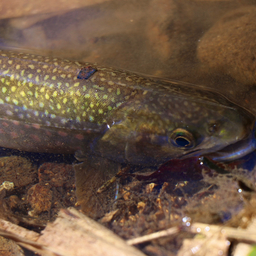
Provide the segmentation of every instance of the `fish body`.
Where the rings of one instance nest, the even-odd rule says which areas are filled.
[[[8,51],[0,51],[0,146],[33,152],[72,153],[79,151],[96,154],[120,162],[145,165],[162,163],[170,159],[209,154],[246,139],[251,134],[254,124],[253,114],[233,103],[219,93],[205,89],[201,87],[180,82],[144,76],[131,72],[91,64]]]

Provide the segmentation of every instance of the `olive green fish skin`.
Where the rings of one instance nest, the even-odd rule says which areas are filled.
[[[79,150],[99,154],[117,161],[135,164],[158,164],[173,158],[178,158],[211,153],[244,139],[250,134],[255,118],[247,111],[234,104],[218,93],[194,86],[178,82],[148,77],[125,71],[91,64],[8,51],[0,51],[0,146],[29,151],[61,153],[73,153]],[[97,71],[86,79],[78,79],[78,75],[81,69],[89,66]]]

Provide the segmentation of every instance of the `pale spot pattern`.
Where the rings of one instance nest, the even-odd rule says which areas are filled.
[[[208,111],[203,111],[202,103],[197,101],[198,96],[202,101],[206,100],[218,104],[219,100],[203,92],[185,86],[181,86],[175,82],[167,82],[163,81],[160,83],[156,80],[121,70],[103,67],[88,63],[83,63],[21,53],[0,51],[0,102],[1,106],[0,111],[1,116],[11,116],[13,120],[36,124],[43,126],[81,130],[104,130],[105,125],[112,125],[115,119],[119,122],[125,122],[126,118],[131,119],[136,117],[140,123],[151,123],[146,127],[160,133],[170,131],[183,122],[198,125],[201,119],[205,119],[213,115]],[[82,67],[90,66],[98,70],[87,79],[78,79],[77,77]],[[143,120],[147,118],[151,121]]]

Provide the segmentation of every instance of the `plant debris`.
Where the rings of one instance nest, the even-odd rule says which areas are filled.
[[[226,171],[220,172],[202,164],[201,159],[193,158],[182,160],[173,160],[156,170],[148,168],[141,170],[128,168],[117,177],[113,171],[115,165],[104,163],[104,170],[97,170],[98,162],[86,162],[74,166],[66,164],[48,163],[42,164],[34,174],[31,184],[16,187],[11,180],[3,184],[0,191],[2,208],[1,234],[16,241],[20,245],[41,255],[80,255],[76,250],[76,246],[64,247],[72,244],[71,239],[88,236],[88,240],[103,244],[96,246],[98,251],[90,250],[97,255],[102,255],[103,247],[106,251],[117,250],[111,241],[108,245],[100,237],[90,234],[78,223],[71,225],[67,224],[78,219],[90,220],[81,213],[85,213],[118,235],[126,245],[135,245],[143,253],[147,255],[193,255],[206,255],[210,252],[214,255],[227,255],[230,250],[236,251],[240,242],[246,243],[253,250],[252,244],[256,242],[256,233],[252,227],[256,214],[256,174],[256,167],[251,172],[233,165],[220,165]],[[114,176],[116,181],[100,193],[96,193],[99,187]],[[20,237],[14,236],[20,233],[18,227],[25,233],[31,232],[32,238],[24,234]],[[67,217],[65,231],[58,223]],[[66,209],[71,206],[76,207],[75,214]],[[90,255],[87,244],[87,254],[82,255]],[[57,233],[57,238],[50,236]],[[15,224],[20,226],[15,226],[14,233],[12,229]],[[49,244],[55,240],[56,244]],[[115,248],[108,248],[109,244]],[[75,197],[75,185],[77,197]],[[47,233],[53,229],[53,233]],[[14,161],[11,156],[9,160]]]

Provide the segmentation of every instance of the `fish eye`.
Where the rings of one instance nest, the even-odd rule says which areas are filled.
[[[195,140],[193,135],[188,131],[184,129],[180,128],[176,129],[175,129],[170,136],[171,143],[175,146],[181,148],[189,149],[194,147],[195,145]]]

